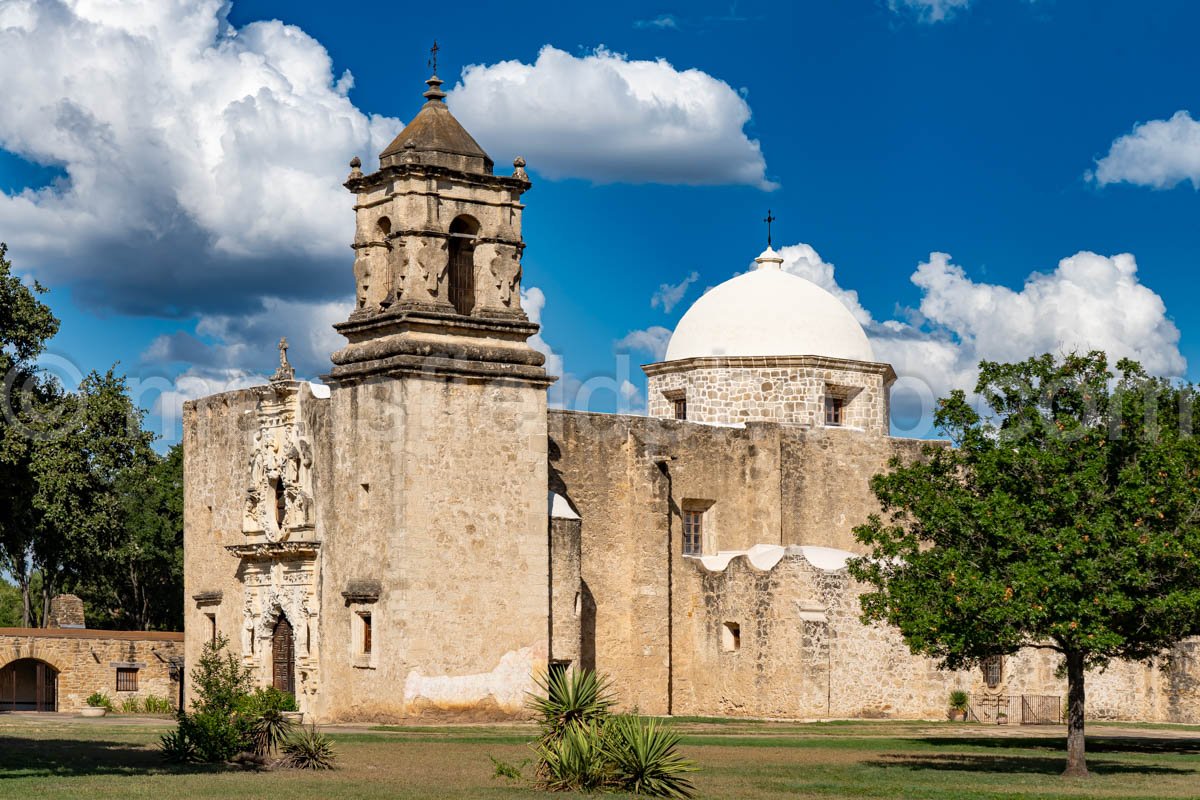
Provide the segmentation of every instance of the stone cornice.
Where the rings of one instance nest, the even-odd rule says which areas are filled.
[[[359,193],[381,186],[389,181],[405,178],[448,178],[464,184],[517,191],[518,195],[529,190],[532,185],[529,181],[509,176],[498,176],[489,174],[463,171],[446,167],[417,163],[384,166],[374,173],[350,178],[343,185],[352,192]]]
[[[897,377],[891,365],[883,362],[869,362],[813,355],[792,356],[709,356],[651,363],[641,367],[648,377],[700,369],[721,368],[816,368],[853,371],[883,376],[885,384],[891,384]]]
[[[268,559],[292,556],[305,556],[314,557],[319,551],[321,543],[312,541],[286,541],[282,542],[263,542],[229,545],[224,548],[232,554],[242,558],[257,559]]]

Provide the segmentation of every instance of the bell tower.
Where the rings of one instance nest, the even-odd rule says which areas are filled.
[[[532,187],[520,157],[511,176],[494,175],[492,160],[449,111],[439,78],[432,76],[420,111],[379,157],[379,168],[367,175],[356,157],[345,185],[355,198],[354,276],[357,302],[348,319],[335,326],[348,343],[333,355],[330,375],[331,501],[325,505],[324,591],[346,598],[321,619],[337,639],[356,642],[357,653],[327,653],[324,657],[347,662],[332,668],[326,707],[383,718],[445,714],[486,718],[521,715],[531,675],[545,668],[549,654],[549,549],[547,533],[547,423],[544,357],[526,342],[538,329],[521,308],[522,195]]]
[[[356,195],[355,262],[356,306],[348,320],[336,327],[350,343],[334,355],[334,380],[383,372],[394,374],[410,369],[505,376],[544,383],[543,357],[525,343],[538,327],[530,323],[520,305],[521,261],[524,244],[521,233],[522,195],[532,187],[521,158],[515,158],[512,176],[495,176],[492,160],[450,112],[436,74],[427,81],[426,101],[416,116],[381,154],[379,170],[367,175],[356,157],[345,186]]]

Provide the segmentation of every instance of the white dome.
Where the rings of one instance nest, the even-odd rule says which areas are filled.
[[[833,295],[810,281],[781,270],[782,258],[769,247],[757,260],[758,268],[724,282],[699,298],[680,320],[669,342],[664,360],[669,361],[700,357],[787,356],[819,356],[873,362],[874,354],[863,329],[848,309]]]

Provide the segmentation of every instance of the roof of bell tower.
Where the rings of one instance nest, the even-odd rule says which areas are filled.
[[[443,81],[435,75],[426,81],[429,88],[423,95],[427,100],[418,113],[380,155],[381,167],[416,162],[466,171],[492,174],[494,162],[453,115],[444,101],[447,94],[439,89]]]

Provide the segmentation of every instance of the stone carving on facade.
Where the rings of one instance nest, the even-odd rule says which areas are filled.
[[[489,265],[499,301],[504,307],[512,307],[514,298],[519,296],[519,290],[522,273],[520,255],[517,247],[506,244],[496,244],[495,249],[495,256],[490,260]]]
[[[243,532],[247,534],[264,534],[269,543],[285,541],[293,531],[312,528],[313,522],[313,453],[311,443],[301,433],[297,424],[298,392],[293,369],[286,359],[287,344],[285,339],[280,342],[280,365],[272,379],[271,385],[260,390],[257,412],[258,426],[253,438],[252,451],[248,460],[248,481],[244,499]]]
[[[313,695],[317,693],[318,635],[319,600],[317,589],[316,553],[314,549],[302,555],[280,551],[264,558],[252,557],[244,560],[241,572],[244,594],[241,650],[243,661],[253,669],[258,670],[261,681],[269,684],[271,679],[272,639],[276,625],[282,617],[292,626],[298,694]]]
[[[418,266],[421,271],[424,286],[430,295],[436,297],[440,286],[448,269],[448,249],[447,244],[444,240],[433,238],[423,238],[420,244],[420,248],[416,256]]]

